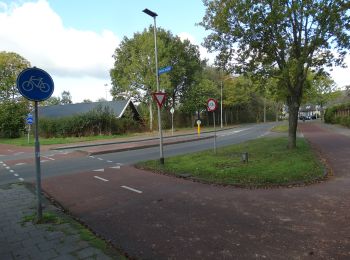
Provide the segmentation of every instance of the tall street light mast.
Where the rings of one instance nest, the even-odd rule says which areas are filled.
[[[154,33],[155,53],[155,60],[156,72],[156,76],[157,92],[159,92],[159,81],[158,62],[157,42],[157,38],[156,21],[157,13],[154,12],[146,8],[142,11],[154,19]],[[158,126],[159,130],[160,148],[160,163],[163,164],[164,164],[163,145],[163,140],[161,122],[161,113],[160,108],[161,107],[157,106],[158,110]]]

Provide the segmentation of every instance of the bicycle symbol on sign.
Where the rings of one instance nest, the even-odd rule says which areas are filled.
[[[39,89],[40,89],[40,91],[45,93],[49,91],[50,91],[50,87],[48,83],[43,82],[43,78],[35,78],[35,76],[31,76],[29,80],[28,81],[24,81],[22,85],[23,90],[27,91],[31,91],[35,87]]]

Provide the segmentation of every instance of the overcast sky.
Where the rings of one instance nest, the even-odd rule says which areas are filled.
[[[70,92],[74,102],[80,102],[87,98],[93,101],[103,97],[112,100],[109,94],[110,82],[109,71],[113,66],[112,54],[124,36],[132,37],[135,32],[139,32],[153,24],[153,19],[142,12],[145,7],[158,13],[157,25],[183,38],[188,38],[192,43],[200,45],[207,34],[203,28],[196,25],[203,17],[205,10],[201,0],[178,0],[174,1],[154,0],[150,1],[134,0],[41,0],[28,1],[24,0],[0,0],[0,51],[14,51],[30,61],[32,65],[46,70],[52,77],[55,83],[54,96],[60,96],[65,89]],[[349,69],[335,69],[331,74],[339,87],[350,85]],[[202,58],[209,58],[213,61],[213,55],[209,55],[204,48],[200,47]],[[346,62],[350,65],[350,61],[348,57]]]

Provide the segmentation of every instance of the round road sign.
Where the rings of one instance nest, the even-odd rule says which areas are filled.
[[[208,111],[211,112],[215,111],[217,108],[217,101],[214,99],[210,98],[209,100],[208,98],[207,105]]]
[[[32,101],[42,101],[48,99],[52,94],[54,90],[54,83],[50,75],[45,71],[41,69],[35,67],[33,68],[28,68],[22,71],[17,78],[17,87],[22,96]]]

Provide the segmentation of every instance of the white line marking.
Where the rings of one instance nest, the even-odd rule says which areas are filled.
[[[102,178],[98,176],[94,176],[94,178],[101,180],[105,182],[109,181],[109,180]]]
[[[14,174],[15,178],[16,177],[20,176],[18,174]]]
[[[25,165],[27,163],[18,163],[16,164],[14,165],[16,166]]]
[[[100,158],[97,158],[97,159],[102,161],[104,159]]]
[[[99,172],[104,172],[104,169],[97,169],[95,170],[92,171]]]
[[[5,168],[7,166],[4,162],[3,165]]]
[[[3,164],[3,161],[0,161],[1,164]]]
[[[124,164],[120,163],[116,163],[116,165],[122,166]]]
[[[53,161],[56,160],[47,156],[43,156],[41,157],[46,158]]]
[[[15,172],[13,171],[15,170],[10,170],[11,173]]]
[[[119,164],[118,166],[110,167],[112,169],[120,169],[120,168]]]
[[[42,160],[39,162],[44,163],[50,161],[48,160]]]
[[[22,183],[24,180],[23,178],[19,178],[19,179]]]
[[[113,163],[114,162],[110,160],[106,161],[109,163]]]
[[[91,158],[96,158],[93,156],[88,156]]]
[[[10,170],[9,169],[11,168],[7,166],[6,169]]]
[[[142,191],[135,189],[132,188],[127,186],[121,186],[121,188],[123,188],[137,193],[141,194],[142,192]]]

